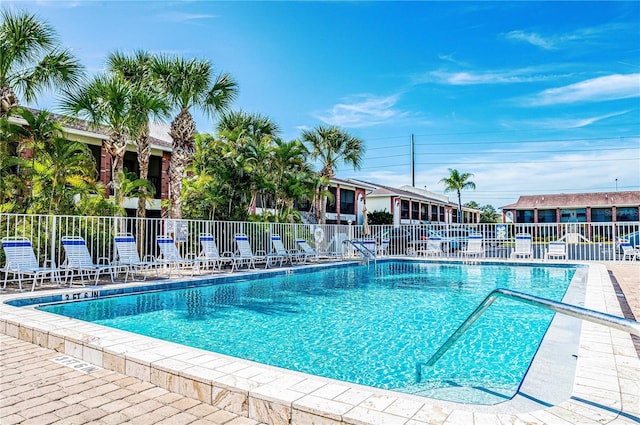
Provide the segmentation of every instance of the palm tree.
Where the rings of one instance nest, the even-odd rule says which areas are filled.
[[[62,102],[62,109],[72,115],[86,119],[94,129],[107,131],[108,137],[104,145],[112,160],[112,168],[111,175],[114,188],[119,186],[118,178],[123,170],[123,159],[128,141],[132,139],[134,130],[140,128],[140,114],[138,110],[148,102],[152,104],[158,100],[150,99],[144,88],[130,83],[119,74],[109,73],[97,76],[87,84],[75,92],[65,91],[66,96]]]
[[[32,201],[36,207],[31,212],[46,212],[50,214],[68,213],[69,210],[74,208],[75,202],[73,198],[76,195],[86,195],[93,191],[96,177],[96,167],[94,157],[86,145],[80,142],[70,141],[60,137],[54,137],[48,140],[36,159],[33,170],[36,175],[34,182],[34,197]]]
[[[168,114],[169,106],[160,92],[152,77],[151,70],[152,56],[143,50],[138,50],[131,57],[119,52],[112,53],[108,58],[108,66],[111,71],[119,74],[126,80],[142,89],[139,97],[135,99],[138,103],[133,111],[139,114],[138,119],[134,121],[133,135],[136,143],[139,168],[139,179],[147,180],[150,157],[150,150],[149,119],[150,115],[160,118],[165,118]],[[137,217],[146,217],[146,200],[144,196],[138,198]],[[143,186],[142,191],[146,190]]]
[[[169,168],[170,218],[182,218],[181,199],[182,179],[186,168],[191,164],[195,149],[195,137],[196,127],[190,109],[194,107],[202,109],[205,113],[211,116],[217,113],[226,111],[237,95],[237,85],[229,73],[223,73],[214,78],[210,62],[206,60],[187,60],[177,57],[161,56],[154,59],[152,65],[153,74],[157,77],[170,104],[178,113],[171,124],[170,134],[173,140],[173,148]]]
[[[449,168],[449,176],[440,180],[440,182],[445,184],[445,192],[456,191],[458,199],[458,203],[459,223],[462,223],[462,214],[461,191],[465,189],[476,189],[476,184],[468,179],[474,175],[470,173],[463,173],[461,174],[458,170]]]
[[[37,94],[44,88],[69,89],[77,85],[83,76],[83,68],[71,53],[67,50],[59,50],[56,32],[50,25],[39,21],[35,15],[24,12],[15,13],[6,9],[2,11],[0,27],[0,116],[6,116],[12,108],[18,107],[19,102],[18,93],[22,94],[27,102],[34,101]]]
[[[364,154],[363,140],[350,135],[346,131],[334,126],[320,126],[312,130],[305,130],[302,134],[302,140],[306,143],[312,158],[321,160],[322,168],[320,175],[327,178],[327,181],[334,178],[335,168],[340,163],[351,165],[356,169],[360,168]],[[319,224],[326,224],[326,208],[327,196],[323,194],[320,198],[320,209]],[[328,191],[328,182],[322,189],[323,193]]]

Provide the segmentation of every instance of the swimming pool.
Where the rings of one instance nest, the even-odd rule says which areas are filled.
[[[375,387],[467,403],[495,403],[510,398],[517,390],[553,315],[525,305],[504,299],[492,306],[434,367],[423,369],[423,381],[416,383],[416,363],[426,361],[486,295],[497,287],[507,288],[556,300],[561,300],[577,268],[571,267],[448,264],[395,261],[375,265],[333,268],[311,273],[297,273],[268,278],[133,295],[40,307],[46,311],[275,366]]]

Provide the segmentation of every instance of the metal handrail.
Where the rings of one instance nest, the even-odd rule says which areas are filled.
[[[349,244],[361,254],[364,260],[366,260],[373,259],[375,264],[377,258],[376,253],[372,251],[365,246],[357,240],[350,240],[348,239],[342,242],[345,243]]]
[[[635,335],[640,336],[640,323],[632,320],[572,305],[543,298],[528,294],[506,289],[495,289],[488,295],[436,352],[425,362],[418,362],[416,365],[416,375],[419,383],[421,376],[421,369],[423,365],[429,366],[433,366],[448,350],[490,306],[498,297],[506,297],[532,305],[577,318],[606,326],[626,332]]]

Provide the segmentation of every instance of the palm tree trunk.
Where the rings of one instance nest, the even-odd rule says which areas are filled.
[[[9,111],[13,108],[18,106],[18,99],[15,93],[10,87],[6,86],[2,86],[0,89],[0,116],[7,116]]]
[[[173,150],[168,171],[169,175],[170,195],[171,208],[170,209],[170,217],[176,219],[182,218],[181,199],[182,179],[186,168],[191,164],[195,150],[195,124],[191,115],[188,109],[183,109],[174,120],[171,125],[170,134],[173,140]]]
[[[139,178],[147,181],[148,175],[150,153],[149,132],[148,123],[141,133],[137,143],[137,150],[139,169]],[[146,201],[145,197],[139,197],[138,200],[137,213],[137,217],[142,218],[146,218]],[[146,188],[142,188],[142,190],[146,195]]]

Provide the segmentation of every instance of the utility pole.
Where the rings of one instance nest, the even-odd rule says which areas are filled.
[[[415,187],[415,151],[414,136],[412,132],[411,137],[411,171],[412,183],[412,187]]]

